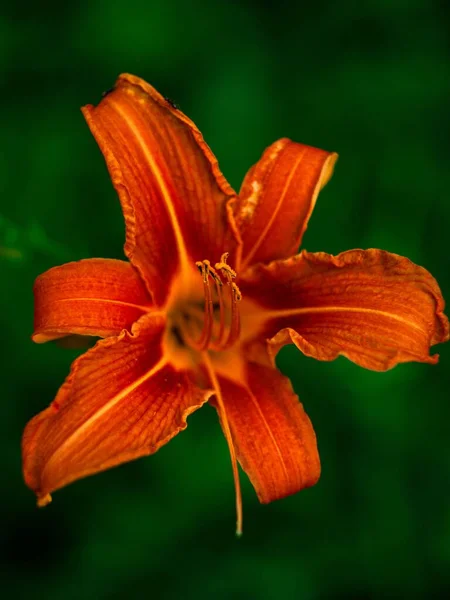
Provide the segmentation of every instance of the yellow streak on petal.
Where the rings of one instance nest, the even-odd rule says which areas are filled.
[[[128,395],[163,368],[168,362],[166,357],[163,357],[157,364],[135,381],[113,397],[89,418],[60,445],[50,457],[43,470],[41,478],[44,479],[44,475],[49,466],[57,460],[58,456],[61,452],[69,447],[91,426],[108,411],[110,410]]]
[[[285,476],[287,482],[289,482],[289,476],[288,472],[282,453],[270,427],[269,426],[263,412],[262,411],[259,404],[256,399],[249,387],[245,386],[245,388],[248,393],[251,400],[260,416],[262,421],[273,444],[279,457]]]
[[[404,323],[421,332],[424,330],[414,322],[392,313],[376,309],[363,308],[357,307],[333,306],[324,306],[322,307],[312,307],[289,309],[273,310],[265,311],[263,308],[262,313],[265,320],[273,318],[286,317],[301,314],[305,314],[335,312],[349,312],[374,314],[389,318]]]
[[[134,135],[144,154],[148,164],[157,182],[169,216],[173,229],[175,237],[178,254],[179,255],[182,277],[187,279],[186,284],[189,285],[189,274],[192,269],[188,256],[186,247],[177,215],[163,176],[159,168],[135,124],[126,111],[122,110],[120,103],[110,100],[116,110],[120,114],[124,122],[128,124],[130,130]]]
[[[110,299],[97,298],[83,297],[77,297],[75,298],[67,298],[61,299],[57,301],[58,303],[67,302],[74,302],[78,301],[91,302],[96,302],[107,303],[117,305],[126,306],[140,310],[143,312],[151,312],[155,305],[140,305],[123,301],[114,300]],[[165,314],[164,311],[154,311],[161,315]]]

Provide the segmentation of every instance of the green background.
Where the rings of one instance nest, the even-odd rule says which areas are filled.
[[[33,495],[22,483],[19,444],[25,421],[49,404],[77,352],[51,345],[39,346],[30,343],[33,313],[32,282],[38,274],[56,264],[88,257],[122,257],[123,225],[120,208],[100,154],[78,109],[83,103],[96,103],[123,70],[142,76],[175,101],[200,127],[231,184],[238,189],[244,174],[271,142],[284,136],[341,153],[334,178],[319,199],[303,245],[309,250],[335,253],[355,247],[378,247],[404,255],[432,271],[449,297],[450,29],[449,4],[438,0],[385,0],[330,2],[227,2],[147,0],[110,1],[88,0],[72,3],[9,3],[0,14],[0,190],[0,314],[2,328],[0,449],[1,475],[1,588],[8,598],[62,599],[213,598],[306,600],[450,597],[450,479],[449,398],[450,346],[439,348],[441,359],[437,366],[406,364],[384,374],[365,371],[342,358],[332,363],[319,363],[290,348],[280,353],[279,366],[290,377],[315,426],[324,470],[318,486],[284,500],[262,507],[244,475],[244,537],[234,538],[234,494],[228,452],[214,411],[207,407],[190,417],[188,429],[155,455],[79,482],[56,494],[49,508],[37,511]]]

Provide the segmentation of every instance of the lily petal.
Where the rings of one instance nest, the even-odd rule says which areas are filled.
[[[443,313],[444,301],[437,283],[428,271],[403,257],[376,249],[348,251],[335,257],[324,253],[303,253],[285,261],[276,261],[267,266],[259,265],[247,272],[239,284],[244,295],[258,302],[261,310],[258,318],[265,319],[258,334],[269,339],[269,350],[273,357],[284,344],[293,343],[305,354],[320,360],[330,361],[341,355],[366,368],[381,371],[389,369],[399,363],[410,361],[436,363],[439,355],[429,356],[429,346],[449,339],[449,322]]]
[[[37,495],[39,504],[47,503],[51,492],[75,480],[136,458],[154,453],[185,427],[187,416],[200,407],[208,398],[208,393],[197,388],[186,371],[176,371],[163,354],[161,342],[165,324],[162,318],[148,316],[141,319],[133,329],[133,336],[124,330],[119,336],[99,341],[96,346],[74,362],[69,376],[59,391],[52,405],[30,421],[25,430],[22,443],[24,475],[27,484]]]
[[[233,251],[235,239],[228,226],[226,202],[235,195],[218,168],[218,163],[193,122],[148,84],[135,76],[124,74],[118,78],[115,88],[104,97],[97,107],[86,106],[82,110],[88,124],[104,155],[112,180],[120,199],[126,223],[125,254],[138,269],[152,292],[155,303],[160,306],[166,299],[174,277],[180,270],[186,278],[197,260],[218,260],[224,251]]]
[[[262,503],[267,503],[295,493],[304,488],[312,486],[318,481],[320,474],[320,463],[314,430],[298,398],[293,391],[289,380],[274,368],[247,362],[245,381],[241,383],[223,377],[219,378],[224,403],[238,459],[242,467],[248,475]]]
[[[238,199],[232,203],[235,220],[243,243],[242,250],[242,262],[238,267],[242,272],[251,264],[289,257],[297,252],[319,193],[331,177],[338,155],[285,139],[280,139],[265,150],[261,159],[248,172],[242,185]]]
[[[35,315],[33,341],[40,343],[73,334],[105,337],[118,334],[123,328],[128,328],[152,307],[151,299],[137,271],[128,262],[110,259],[88,259],[62,265],[51,269],[36,278],[34,287],[35,305]]]

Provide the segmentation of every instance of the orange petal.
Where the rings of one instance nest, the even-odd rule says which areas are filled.
[[[74,334],[104,337],[118,334],[123,328],[130,328],[132,324],[151,308],[151,299],[137,271],[128,262],[109,259],[87,259],[52,268],[38,277],[34,284],[35,306],[35,316],[33,340],[40,343]]]
[[[123,330],[120,336],[99,341],[96,346],[74,362],[69,376],[60,389],[52,405],[30,421],[25,430],[22,443],[24,476],[27,484],[37,495],[39,503],[47,503],[49,493],[75,480],[133,459],[154,453],[185,427],[187,416],[201,406],[208,398],[207,393],[198,389],[191,381],[189,373],[175,370],[162,353],[161,341],[164,328],[163,319],[149,316],[142,319],[134,329],[134,336]]]
[[[266,503],[285,497],[316,483],[320,475],[320,463],[314,430],[308,417],[294,392],[288,379],[280,374],[276,369],[247,362],[245,381],[238,383],[222,376],[219,378],[223,401],[238,459],[251,481],[261,502]]]
[[[302,253],[288,260],[275,262],[268,266],[259,265],[247,272],[239,284],[244,296],[253,298],[262,308],[264,321],[258,335],[270,338],[269,351],[274,355],[284,344],[293,342],[304,354],[322,360],[331,361],[341,354],[365,368],[383,371],[402,362],[413,361],[436,363],[439,356],[429,356],[429,346],[449,340],[448,320],[443,313],[444,301],[437,283],[430,273],[403,257],[376,249],[348,251],[335,257],[324,253]]]
[[[152,292],[156,304],[163,304],[174,276],[179,269],[186,274],[199,259],[219,260],[221,253],[233,250],[235,242],[228,226],[226,207],[227,200],[235,194],[219,170],[217,161],[194,124],[151,86],[139,78],[126,74],[119,77],[113,90],[104,97],[97,107],[87,106],[82,109],[87,122],[104,155],[113,183],[119,195],[126,223],[125,254],[139,270]]]
[[[287,139],[281,139],[267,148],[259,162],[251,168],[244,179],[238,199],[233,202],[233,210],[237,226],[243,243],[242,252],[242,264],[236,267],[242,271],[251,264],[289,257],[297,251],[319,193],[332,176],[334,165],[337,159],[337,154],[293,142]]]

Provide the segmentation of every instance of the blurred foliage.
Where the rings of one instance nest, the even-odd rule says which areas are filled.
[[[450,8],[444,0],[381,0],[301,3],[282,0],[227,2],[153,0],[54,2],[26,2],[5,4],[0,15],[1,130],[0,173],[0,313],[4,341],[1,365],[2,534],[1,561],[2,588],[7,597],[44,599],[231,598],[311,600],[450,597],[450,535],[449,346],[440,348],[441,360],[437,366],[406,364],[384,374],[366,372],[342,358],[333,363],[317,363],[289,347],[280,354],[279,367],[290,376],[317,430],[323,466],[322,479],[316,487],[269,506],[260,506],[249,483],[244,481],[244,537],[235,540],[233,488],[227,449],[213,410],[206,408],[190,417],[188,429],[155,455],[87,479],[57,493],[50,508],[38,511],[21,478],[19,444],[24,423],[50,402],[77,352],[32,344],[32,283],[37,274],[56,264],[91,256],[122,257],[123,227],[120,209],[101,156],[78,110],[83,103],[96,103],[122,70],[140,75],[176,102],[200,127],[232,184],[238,188],[247,169],[273,140],[284,136],[341,153],[335,177],[320,198],[305,239],[306,248],[336,253],[354,247],[380,247],[406,256],[431,270],[450,297],[450,261],[448,248],[450,157]]]

